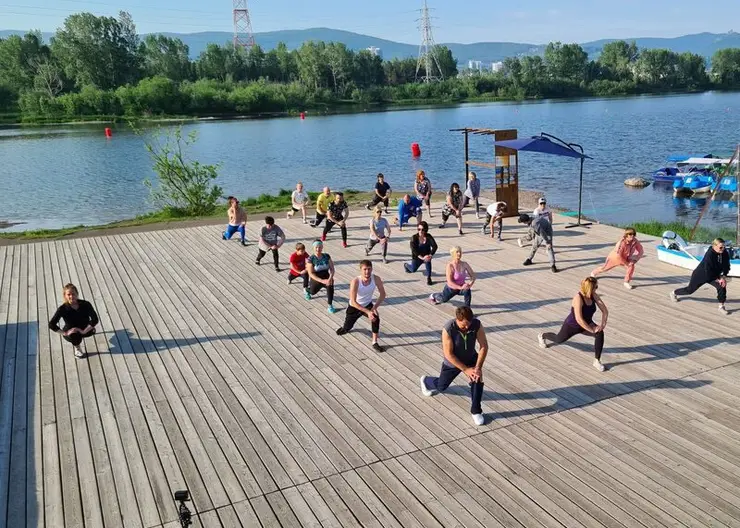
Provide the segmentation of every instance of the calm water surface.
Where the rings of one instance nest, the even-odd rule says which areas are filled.
[[[327,184],[333,187],[365,189],[373,186],[376,172],[383,172],[394,188],[410,188],[416,168],[424,168],[438,191],[455,181],[464,182],[462,136],[447,130],[460,127],[517,128],[522,138],[544,131],[582,145],[593,160],[586,160],[584,180],[584,213],[605,222],[622,223],[640,220],[694,220],[703,204],[701,200],[674,200],[668,187],[631,190],[622,184],[627,177],[647,175],[661,164],[668,154],[676,152],[728,155],[740,140],[740,94],[709,93],[693,95],[576,101],[466,105],[457,107],[317,117],[201,123],[185,126],[185,131],[196,130],[199,137],[191,156],[205,163],[221,163],[220,183],[225,193],[246,197],[293,187],[301,179],[311,191]],[[0,220],[26,222],[15,229],[97,224],[134,216],[153,209],[142,181],[154,174],[142,139],[119,125],[110,141],[103,136],[104,125],[0,130]],[[577,209],[578,161],[524,152],[520,156],[520,187],[545,191],[551,203]],[[705,224],[734,226],[736,211],[733,203],[712,204]],[[471,139],[472,159],[491,159],[490,139]],[[422,158],[413,160],[408,146],[415,141],[421,144]],[[493,186],[491,172],[479,171],[487,189]]]

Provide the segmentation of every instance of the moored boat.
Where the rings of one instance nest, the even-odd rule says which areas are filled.
[[[710,243],[688,243],[681,237],[673,231],[664,231],[662,239],[662,244],[657,246],[657,256],[660,261],[690,270],[694,270],[699,264],[711,245]],[[740,277],[740,249],[731,247],[727,241],[725,244],[730,254],[730,271],[729,276],[734,277]]]

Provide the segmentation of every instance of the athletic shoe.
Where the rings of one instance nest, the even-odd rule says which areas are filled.
[[[338,311],[337,310],[333,305],[329,305],[327,311],[330,314],[334,314]]]
[[[633,287],[630,283],[626,282],[623,284],[625,288],[629,290],[633,289]]]
[[[439,227],[439,229],[441,229],[445,227],[445,224],[441,224],[437,227]]]
[[[498,242],[502,242],[503,241],[502,237],[499,236],[497,239]]]
[[[308,301],[310,301],[312,298],[311,293],[309,291],[305,291],[304,294],[304,299]]]
[[[344,327],[341,327],[336,330],[336,334],[341,336],[347,333],[347,330],[344,329]]]
[[[343,242],[342,245],[343,248],[347,248],[348,246],[347,242]]]
[[[310,223],[309,221],[309,225],[313,228],[317,227],[316,226],[315,222],[314,221],[311,221]]]
[[[522,243],[522,239],[518,238],[520,239],[517,239],[518,246],[521,248],[525,247],[524,246],[523,241]]]
[[[412,273],[412,272],[407,263],[404,263],[403,265],[406,273]]]
[[[596,276],[593,271],[592,273],[591,271],[590,276],[592,278],[596,278]]]
[[[532,263],[531,259],[527,258],[523,263],[524,266],[528,266],[532,265]]]
[[[426,376],[421,376],[420,380],[420,384],[421,390],[423,396],[428,397],[433,396],[434,392],[434,391],[427,389],[425,384],[425,380]]]
[[[675,295],[675,291],[671,291],[669,294],[670,299],[674,302],[678,302],[679,300],[676,294]]]
[[[537,337],[538,339],[538,343],[540,347],[541,348],[545,349],[547,348],[547,344],[545,339],[543,333],[539,333]]]
[[[290,278],[287,279],[287,284],[290,285],[292,284],[292,282]]]
[[[368,256],[369,256],[369,251],[370,251],[367,247],[363,250],[365,251],[365,255]]]
[[[554,264],[552,267],[551,265],[551,271],[554,273],[558,273],[558,270]]]
[[[486,233],[485,227],[481,228],[481,231],[480,231],[482,235],[485,235]]]
[[[388,261],[386,257],[383,257],[383,263],[386,264],[388,263]]]
[[[276,266],[275,269],[276,272],[281,272],[282,270],[280,268]]]
[[[427,285],[429,286],[433,285],[433,281],[432,281],[431,277],[427,277]]]
[[[480,426],[484,425],[485,420],[483,414],[471,414],[473,421],[476,426]]]
[[[477,211],[476,214],[476,219],[480,219],[480,215]]]
[[[326,241],[326,235],[322,235],[321,237],[321,241],[324,242]]]
[[[291,215],[290,213],[286,213],[286,219],[291,219]]]
[[[459,235],[462,236],[464,234],[462,230],[459,230]]]
[[[380,344],[376,342],[372,344],[372,348],[377,352],[384,352],[385,350],[385,348],[383,346],[379,345]]]
[[[245,247],[247,246],[247,242],[246,240],[242,240],[241,243],[242,246]]]
[[[729,313],[726,309],[723,303],[722,305],[719,305],[718,310],[721,314],[725,315],[729,315]]]
[[[604,365],[601,363],[599,359],[595,359],[593,363],[593,365],[598,371],[603,372],[606,370]]]
[[[84,356],[84,354],[79,346],[74,346],[74,354],[76,358],[83,358]]]
[[[222,235],[222,240],[227,240],[225,232],[223,232]]]
[[[308,220],[303,219],[302,223],[305,224],[309,223],[306,221]]]
[[[255,262],[256,265],[260,265],[260,260],[258,259],[256,259]]]
[[[430,295],[427,299],[428,302],[433,305],[437,305],[438,304],[435,298],[434,294],[430,294]]]

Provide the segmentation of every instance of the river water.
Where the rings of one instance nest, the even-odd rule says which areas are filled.
[[[649,175],[671,153],[729,155],[740,140],[740,95],[716,92],[690,95],[518,103],[468,104],[450,108],[427,108],[371,113],[299,118],[202,122],[185,126],[184,131],[196,130],[199,138],[190,155],[204,163],[221,163],[219,182],[225,193],[246,197],[293,187],[301,179],[310,191],[327,184],[334,188],[370,189],[381,171],[396,189],[410,188],[416,168],[424,168],[438,191],[448,187],[453,181],[464,182],[463,137],[448,130],[461,127],[516,128],[522,138],[544,131],[581,145],[593,159],[585,162],[583,212],[603,222],[627,223],[639,220],[696,220],[703,200],[674,200],[669,188],[651,186],[641,190],[627,189],[622,182],[632,176]],[[106,140],[103,125],[76,125],[27,129],[0,129],[0,220],[25,223],[10,229],[52,228],[84,224],[93,225],[126,218],[154,209],[142,180],[153,176],[152,163],[141,138],[120,124]],[[551,204],[577,209],[578,160],[523,152],[520,156],[520,187],[545,191]],[[734,226],[737,208],[732,203],[716,203],[709,209],[705,224]],[[479,137],[471,139],[471,158],[492,160],[490,139]],[[485,188],[493,188],[492,173],[479,169]],[[422,157],[415,161],[410,154],[410,143],[420,143]]]

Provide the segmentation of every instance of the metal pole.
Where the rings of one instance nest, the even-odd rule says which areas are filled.
[[[583,172],[584,160],[582,157],[580,160],[580,167],[579,190],[579,203],[578,214],[577,225],[581,225],[582,203],[582,196],[583,176]]]
[[[467,129],[464,132],[464,138],[465,160],[465,175],[466,189],[467,187],[468,173],[469,151],[469,139],[468,135],[469,133]]]

